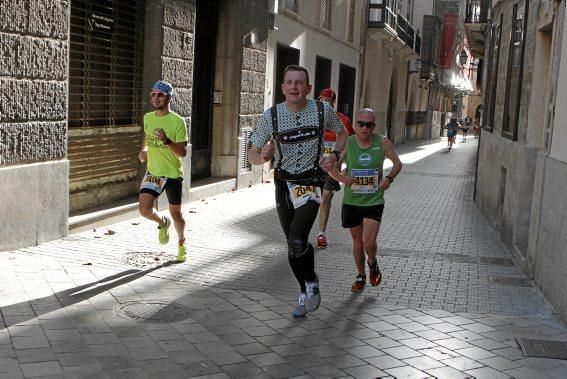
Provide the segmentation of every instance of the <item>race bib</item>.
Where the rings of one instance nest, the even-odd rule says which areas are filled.
[[[142,181],[141,188],[142,189],[148,189],[156,192],[159,194],[161,194],[165,186],[167,179],[166,177],[161,177],[152,175],[147,172],[146,173]]]
[[[330,155],[335,149],[335,147],[336,141],[323,141],[323,154],[326,155]]]
[[[377,169],[352,169],[351,175],[355,181],[351,186],[351,192],[359,194],[371,194],[376,193],[380,191],[379,183],[381,178],[381,172]]]
[[[309,200],[313,200],[320,204],[321,198],[321,191],[320,187],[312,186],[304,186],[298,185],[287,181],[288,188],[290,193],[290,197],[294,206],[294,209],[296,209],[307,203]]]

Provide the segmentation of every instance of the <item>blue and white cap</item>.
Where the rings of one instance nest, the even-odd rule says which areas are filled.
[[[152,91],[159,91],[164,93],[171,99],[173,96],[173,88],[171,84],[167,82],[163,81],[156,81],[152,87]]]

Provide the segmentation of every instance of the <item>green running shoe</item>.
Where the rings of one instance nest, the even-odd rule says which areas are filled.
[[[158,225],[159,233],[158,238],[160,243],[163,244],[167,244],[169,241],[169,234],[168,230],[171,224],[171,223],[170,219],[166,216],[165,215],[162,219],[163,224],[160,228]]]
[[[185,244],[181,245],[178,246],[177,262],[185,262],[186,258],[187,248]]]

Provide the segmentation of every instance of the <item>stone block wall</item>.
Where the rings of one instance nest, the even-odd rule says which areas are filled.
[[[0,167],[4,166],[61,159],[66,156],[67,104],[68,87],[67,83],[68,61],[69,2],[64,0],[0,0],[0,86],[2,90],[0,97]]]
[[[264,111],[264,100],[266,80],[266,70],[268,38],[268,6],[266,0],[254,0],[252,1],[241,1],[239,12],[242,22],[240,26],[240,32],[242,44],[241,51],[241,66],[239,120],[238,135],[242,135],[242,130],[252,130]],[[268,164],[259,166],[252,166],[250,171],[239,170],[238,188],[242,188],[261,181],[269,171]],[[248,158],[240,153],[239,162],[244,162]],[[240,152],[247,151],[247,146],[239,146]]]
[[[0,179],[5,185],[0,203],[0,251],[32,245],[62,237],[67,234],[68,206],[68,162],[65,158],[67,154],[67,116],[70,4],[69,0],[0,0],[0,89]]]
[[[175,90],[175,97],[171,104],[172,110],[179,114],[186,119],[188,130],[190,130],[190,120],[192,108],[193,64],[193,43],[196,12],[194,1],[166,1],[164,5],[163,40],[162,61],[161,63],[162,79],[171,83]]]
[[[267,38],[265,40],[247,44],[243,47],[241,87],[240,124],[240,128],[250,128],[254,127],[258,119],[264,110],[264,99],[266,71]]]

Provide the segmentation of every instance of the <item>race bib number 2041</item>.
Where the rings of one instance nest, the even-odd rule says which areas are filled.
[[[295,209],[296,209],[305,204],[310,200],[313,200],[320,204],[321,199],[321,188],[314,186],[303,186],[295,184],[288,182],[288,187],[290,194],[291,199]]]

